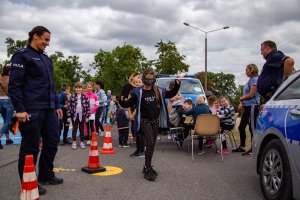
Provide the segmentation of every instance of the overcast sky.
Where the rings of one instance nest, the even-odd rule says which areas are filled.
[[[197,1],[183,0],[53,0],[0,0],[0,63],[7,59],[5,39],[9,36],[16,40],[23,40],[28,39],[28,33],[34,26],[43,25],[51,31],[51,42],[46,51],[50,54],[56,51],[62,51],[66,56],[73,55],[78,55],[84,67],[87,68],[92,61],[94,56],[101,49],[109,52],[116,47],[126,43],[140,48],[147,59],[157,59],[155,44],[161,40],[174,42],[180,53],[186,56],[185,62],[190,66],[189,74],[204,71],[205,51],[205,34],[182,24],[186,22],[205,31],[213,30],[227,26],[231,28],[214,32],[208,33],[208,71],[230,73],[236,74],[236,84],[245,84],[248,79],[244,73],[247,64],[254,63],[261,69],[264,60],[260,54],[260,44],[265,40],[272,40],[276,42],[279,50],[294,58],[296,69],[299,69],[300,55],[300,0],[201,0]]]

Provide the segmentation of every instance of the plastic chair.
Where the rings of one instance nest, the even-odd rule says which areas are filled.
[[[202,114],[197,117],[194,129],[189,133],[192,135],[190,135],[192,146],[192,160],[194,163],[194,154],[193,141],[194,137],[203,136],[201,137],[210,136],[220,136],[220,120],[216,115],[210,114]],[[222,142],[221,138],[220,140],[221,152],[221,158],[223,162]]]

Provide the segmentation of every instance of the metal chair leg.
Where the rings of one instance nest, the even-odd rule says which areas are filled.
[[[194,153],[193,140],[193,135],[191,136],[192,142],[192,161],[194,162],[195,161],[194,158]]]

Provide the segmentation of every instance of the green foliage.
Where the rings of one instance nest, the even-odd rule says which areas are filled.
[[[7,57],[10,58],[18,49],[25,48],[27,44],[27,40],[16,40],[16,42],[13,38],[9,37],[7,37],[5,42],[7,45]]]
[[[156,68],[156,72],[159,74],[176,74],[188,71],[189,65],[187,65],[184,61],[186,57],[185,55],[180,55],[180,54],[177,49],[175,43],[169,41],[167,42],[160,41],[155,45],[154,45],[157,49],[156,55],[157,54],[159,54],[159,58],[155,61],[154,60],[154,64]]]
[[[129,77],[133,72],[138,71],[142,72],[145,68],[150,66],[151,62],[147,61],[140,49],[136,47],[129,45],[125,44],[122,46],[118,46],[111,52],[100,50],[100,52],[94,56],[94,61],[91,66],[96,70],[94,80],[103,80],[105,87],[104,89],[106,90],[110,89],[113,94],[119,94],[121,90],[123,85],[128,82]]]
[[[60,88],[63,83],[67,84],[72,88],[74,84],[82,79],[83,79],[84,75],[89,74],[82,69],[82,65],[79,61],[79,57],[77,56],[68,56],[68,58],[65,58],[62,52],[55,52],[55,54],[50,55],[50,57],[53,63],[54,71],[55,83],[56,91],[59,92]]]
[[[239,99],[241,95],[241,90],[236,88],[235,82],[235,76],[232,74],[226,74],[222,72],[218,73],[216,73],[208,72],[208,78],[207,85],[208,90],[218,97],[222,96],[223,95],[229,98],[230,102],[235,108],[237,111],[237,107],[239,103]],[[203,86],[204,84],[204,80],[205,74],[204,72],[200,72],[196,74],[196,76],[201,82]]]

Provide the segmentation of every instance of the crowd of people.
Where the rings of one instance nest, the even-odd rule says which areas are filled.
[[[63,179],[56,177],[53,171],[53,164],[60,140],[60,134],[62,133],[62,144],[70,144],[72,149],[77,150],[77,132],[79,128],[79,147],[83,149],[90,144],[91,132],[97,132],[100,136],[104,136],[103,124],[107,123],[108,116],[112,125],[116,124],[119,135],[119,147],[129,147],[128,136],[131,131],[136,145],[136,150],[129,156],[134,157],[145,157],[145,163],[143,167],[144,178],[148,180],[155,180],[158,175],[152,164],[152,160],[155,144],[159,133],[172,127],[182,126],[184,131],[175,138],[176,143],[180,149],[184,141],[188,136],[190,130],[194,128],[194,123],[184,123],[184,118],[191,115],[195,122],[197,117],[202,114],[215,114],[220,118],[221,126],[221,134],[233,129],[235,121],[234,115],[235,111],[227,96],[211,96],[207,99],[203,96],[198,96],[195,103],[185,98],[178,92],[181,84],[179,78],[171,82],[169,88],[162,88],[156,85],[155,74],[153,68],[148,68],[142,73],[136,72],[131,75],[128,82],[123,88],[118,100],[109,90],[105,94],[103,81],[98,80],[84,84],[77,81],[73,87],[65,84],[61,85],[61,93],[56,95],[54,88],[54,72],[51,60],[44,52],[45,48],[49,45],[51,33],[48,29],[42,26],[37,26],[30,31],[27,47],[19,50],[12,56],[11,65],[5,66],[0,81],[0,111],[4,122],[0,133],[0,137],[5,133],[7,145],[13,143],[8,134],[8,123],[15,112],[20,123],[19,128],[22,138],[20,148],[18,168],[21,181],[26,155],[30,154],[34,155],[34,165],[38,159],[40,140],[43,144],[39,160],[38,187],[40,195],[45,194],[46,190],[40,185],[49,184],[55,185],[63,183]],[[260,75],[256,64],[249,64],[246,68],[246,74],[249,80],[245,85],[240,100],[239,110],[242,111],[241,120],[238,130],[241,138],[239,147],[232,152],[240,152],[244,155],[251,155],[251,149],[246,149],[245,142],[246,138],[245,129],[248,124],[252,138],[256,118],[261,101],[260,94],[266,102],[282,82],[292,73],[294,61],[277,50],[276,44],[271,41],[266,41],[261,44],[261,53],[266,61]],[[225,140],[222,140],[223,154],[229,154],[229,150]],[[213,146],[215,138],[206,138],[205,145],[209,147]],[[203,138],[199,137],[199,155],[203,155]],[[71,142],[68,138],[68,133],[71,123],[73,127]],[[76,91],[71,95],[71,87]],[[169,99],[168,104],[164,99]],[[4,147],[0,144],[0,149]]]

